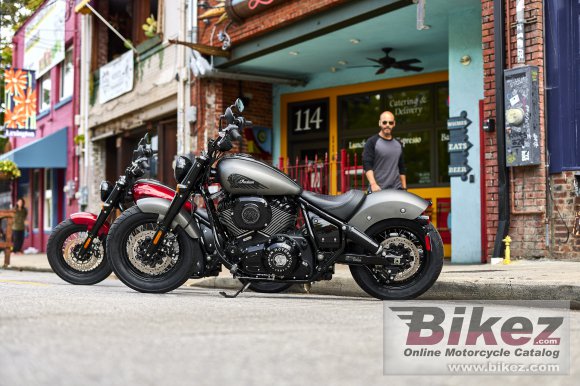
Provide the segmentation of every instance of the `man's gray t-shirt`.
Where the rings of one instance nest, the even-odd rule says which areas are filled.
[[[405,173],[405,169],[403,159],[403,146],[398,140],[394,139],[388,140],[383,138],[376,134],[370,138],[365,144],[363,155],[363,165],[365,172],[371,170],[374,172],[374,176],[377,183],[382,189],[401,189],[402,185],[400,175]]]

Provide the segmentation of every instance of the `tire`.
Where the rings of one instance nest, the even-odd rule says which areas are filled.
[[[350,270],[355,281],[366,293],[380,300],[402,300],[416,298],[429,289],[436,281],[441,271],[443,263],[443,253],[439,243],[432,242],[432,252],[427,251],[425,243],[425,236],[427,232],[436,231],[430,224],[425,230],[419,223],[408,220],[398,219],[396,220],[386,220],[372,226],[366,233],[379,243],[384,242],[396,248],[400,246],[408,246],[407,250],[414,251],[415,257],[414,261],[418,261],[418,266],[412,264],[410,268],[397,275],[394,281],[387,283],[381,281],[380,276],[383,271],[380,266],[369,266],[351,265]],[[415,249],[409,246],[411,242]],[[401,238],[410,241],[405,242]],[[398,236],[393,235],[398,232]]]
[[[91,253],[88,261],[81,261],[75,257],[75,250],[79,250],[85,241],[88,230],[87,225],[75,224],[72,220],[68,219],[59,224],[52,232],[48,241],[47,248],[47,258],[52,269],[60,278],[69,283],[77,285],[92,285],[100,282],[107,278],[112,272],[111,268],[105,256],[105,242],[104,237],[93,240],[93,244],[91,248]]]
[[[248,288],[254,292],[261,293],[279,293],[285,291],[293,285],[291,283],[287,283],[265,282],[253,282]],[[246,281],[242,279],[239,280],[245,285]]]
[[[170,248],[176,255],[172,258],[161,250],[159,257],[161,261],[149,267],[143,263],[140,256],[136,251],[139,247],[147,244],[147,238],[152,236],[154,227],[158,219],[158,214],[146,213],[142,212],[139,207],[135,206],[122,213],[120,217],[113,223],[107,238],[107,253],[111,265],[114,272],[123,283],[136,291],[148,293],[165,293],[173,290],[183,285],[203,261],[201,250],[197,241],[190,238],[181,227],[177,227],[173,232],[165,235],[164,240],[168,241],[168,237],[176,237]]]

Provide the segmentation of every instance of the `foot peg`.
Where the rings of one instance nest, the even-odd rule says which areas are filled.
[[[219,292],[220,294],[221,295],[226,298],[235,298],[240,294],[246,290],[251,284],[251,282],[249,281],[247,282],[246,282],[242,288],[235,293],[236,294],[230,295],[228,294],[224,291]]]

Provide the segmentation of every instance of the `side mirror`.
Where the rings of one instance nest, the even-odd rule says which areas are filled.
[[[234,123],[235,118],[231,108],[229,107],[228,107],[225,112],[225,117],[228,124],[230,124]]]
[[[239,112],[242,113],[244,110],[244,105],[242,100],[240,99],[242,98],[237,98],[235,102],[235,105]]]

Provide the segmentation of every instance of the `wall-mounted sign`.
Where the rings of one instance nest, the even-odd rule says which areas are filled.
[[[4,128],[6,136],[34,137],[36,129],[36,111],[37,107],[36,86],[36,79],[33,71],[10,68],[5,71],[5,105]]]
[[[24,55],[24,68],[35,71],[37,79],[65,58],[65,24],[66,4],[65,0],[54,0],[46,3],[26,26],[24,40],[25,44]]]
[[[468,141],[467,128],[472,122],[467,117],[467,111],[462,111],[459,117],[452,117],[448,119],[447,125],[449,133],[448,151],[450,155],[450,164],[448,167],[448,172],[450,177],[461,177],[462,181],[466,181],[468,175],[472,169],[468,164],[468,151],[473,145]]]
[[[536,165],[540,164],[540,142],[539,95],[538,67],[527,66],[508,70],[504,72],[505,82],[506,132],[506,161],[508,167],[515,166]]]
[[[328,99],[323,100],[309,101],[290,104],[288,106],[288,112],[289,132],[294,136],[302,136],[320,134],[326,134],[328,131]]]
[[[225,5],[225,9],[229,17],[236,23],[241,24],[243,20],[265,11],[284,2],[288,1],[286,0],[226,0]]]
[[[134,58],[132,49],[123,54],[123,55],[109,63],[103,66],[99,70],[99,103],[102,104],[132,90],[133,86]]]

